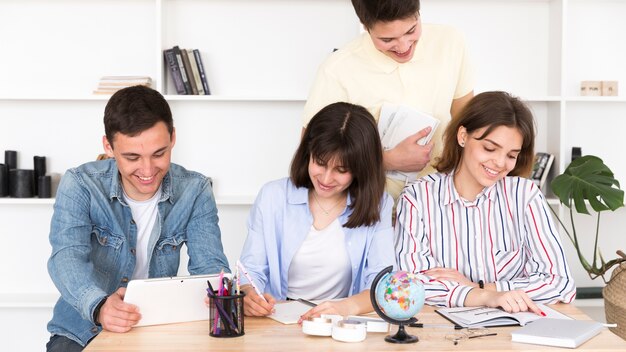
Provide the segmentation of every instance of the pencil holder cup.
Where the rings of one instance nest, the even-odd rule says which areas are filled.
[[[211,337],[236,337],[244,335],[244,298],[245,294],[226,296],[209,295],[209,332]]]

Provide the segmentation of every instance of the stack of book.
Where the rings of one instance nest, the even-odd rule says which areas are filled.
[[[145,76],[105,76],[101,78],[97,88],[93,93],[96,94],[112,94],[119,90],[127,87],[140,85],[148,87],[151,87],[152,83],[152,78]]]
[[[198,49],[182,49],[175,45],[173,48],[164,50],[165,63],[168,68],[177,93],[181,95],[210,95],[210,92],[200,52]]]

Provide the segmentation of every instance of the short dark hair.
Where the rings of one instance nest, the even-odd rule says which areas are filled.
[[[521,150],[518,155],[515,167],[507,175],[527,177],[530,173],[534,158],[535,124],[533,116],[530,110],[520,99],[502,91],[493,91],[479,94],[471,99],[461,112],[458,118],[452,120],[448,125],[444,133],[444,146],[442,154],[436,162],[435,168],[440,172],[448,173],[457,168],[461,160],[463,148],[458,144],[457,133],[460,127],[465,127],[468,134],[481,128],[488,127],[482,135],[476,138],[481,140],[491,133],[496,127],[503,126],[515,128],[520,132],[523,140]]]
[[[144,131],[152,127],[159,122],[164,122],[171,137],[174,128],[172,114],[169,105],[163,96],[155,90],[144,86],[132,86],[120,90],[111,96],[105,108],[104,117],[105,134],[108,141],[113,147],[114,134],[119,133],[130,136],[135,136]]]
[[[311,120],[306,129],[291,164],[290,177],[295,186],[312,189],[313,185],[308,170],[310,159],[326,162],[334,158],[352,174],[352,181],[348,189],[351,199],[351,207],[352,213],[344,226],[348,228],[355,228],[361,226],[370,226],[380,221],[380,205],[385,185],[385,174],[383,168],[383,159],[382,148],[376,122],[373,117],[364,107],[344,102],[337,102],[329,105],[320,110]]]
[[[371,29],[377,22],[391,22],[397,20],[402,20],[418,14],[420,9],[420,0],[351,0],[356,13],[360,21],[367,29]]]

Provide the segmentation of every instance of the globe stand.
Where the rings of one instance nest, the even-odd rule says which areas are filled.
[[[414,316],[406,320],[398,320],[390,317],[385,314],[378,305],[375,292],[377,284],[382,278],[385,275],[392,272],[394,266],[389,266],[377,274],[372,283],[370,291],[370,298],[374,309],[381,318],[391,324],[399,325],[399,329],[395,335],[389,335],[385,337],[385,341],[391,343],[406,344],[411,343],[415,343],[419,341],[418,337],[407,333],[404,326],[418,321]]]
[[[392,336],[390,335],[389,335],[385,337],[385,341],[392,343],[405,344],[418,342],[419,340],[417,336],[407,334],[405,328],[404,324],[399,324],[399,328],[396,334]]]

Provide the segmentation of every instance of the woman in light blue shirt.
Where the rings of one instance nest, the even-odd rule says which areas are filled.
[[[382,150],[376,124],[370,113],[363,107],[347,103],[335,103],[325,107],[314,116],[304,133],[291,165],[290,177],[267,183],[259,193],[248,218],[248,234],[240,259],[263,295],[259,296],[247,281],[241,288],[245,292],[244,311],[246,315],[265,316],[272,312],[276,300],[297,299],[320,300],[324,302],[304,314],[302,319],[323,314],[353,315],[371,311],[372,307],[369,297],[369,288],[376,274],[388,265],[395,265],[391,216],[393,201],[384,191],[385,177],[382,162]]]

